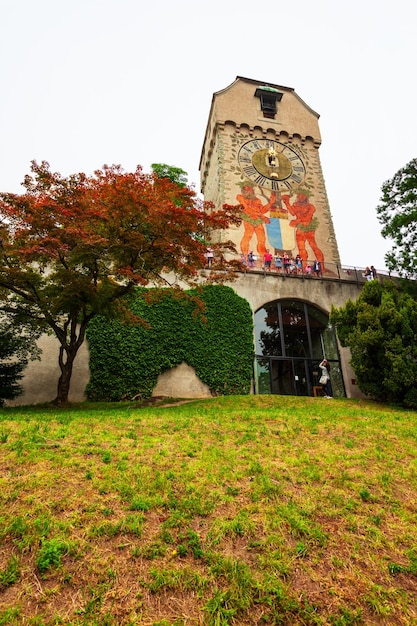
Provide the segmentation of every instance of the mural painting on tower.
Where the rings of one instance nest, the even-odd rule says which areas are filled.
[[[241,252],[247,258],[248,253],[253,250],[262,257],[268,251],[280,256],[286,253],[291,257],[300,256],[303,262],[318,260],[321,264],[321,271],[324,272],[324,255],[316,240],[316,233],[319,223],[312,197],[312,183],[308,173],[308,154],[299,147],[292,146],[272,139],[245,139],[237,142],[237,161],[240,167],[236,169],[240,191],[236,196],[236,200],[242,207],[242,219],[243,233],[239,243]]]

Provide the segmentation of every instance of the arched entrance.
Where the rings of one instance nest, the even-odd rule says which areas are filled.
[[[255,392],[261,394],[299,395],[308,396],[319,394],[321,389],[319,384],[320,372],[318,365],[324,357],[329,361],[331,368],[331,379],[334,396],[345,397],[345,392],[335,332],[329,323],[328,314],[306,302],[293,299],[272,301],[256,311],[254,318],[255,324]]]

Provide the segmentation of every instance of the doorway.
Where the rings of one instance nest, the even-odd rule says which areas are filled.
[[[328,315],[316,307],[306,302],[293,299],[291,300],[279,300],[268,303],[255,313],[255,342],[256,346],[255,369],[255,389],[257,393],[269,393],[283,395],[311,396],[316,394],[319,386],[320,371],[318,365],[324,357],[329,361],[331,368],[331,377],[334,396],[345,397],[345,392],[335,332],[329,323]]]

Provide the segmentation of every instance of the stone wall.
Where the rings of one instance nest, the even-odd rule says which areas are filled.
[[[339,307],[344,305],[348,299],[356,300],[362,287],[355,281],[340,281],[329,278],[306,278],[256,272],[246,273],[239,274],[237,280],[228,285],[240,296],[248,301],[253,312],[274,300],[291,298],[304,301],[320,308],[329,315],[332,305]],[[39,344],[43,352],[41,361],[32,361],[26,369],[23,381],[24,394],[8,405],[26,405],[53,401],[56,396],[56,391],[59,374],[58,359],[59,343],[54,336],[43,336]],[[153,396],[162,396],[187,398],[210,397],[210,390],[197,377],[193,369],[186,364],[182,364],[171,371],[161,374],[153,392]],[[75,361],[69,398],[71,402],[80,402],[86,399],[84,391],[89,379],[89,353],[86,341],[81,348]],[[340,347],[340,354],[347,397],[364,397],[354,383],[355,375],[349,364],[350,350]]]

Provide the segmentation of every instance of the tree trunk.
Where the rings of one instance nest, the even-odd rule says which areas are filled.
[[[78,326],[78,337],[76,330],[77,328],[76,319],[71,319],[71,330],[68,339],[65,332],[55,333],[60,340],[59,359],[60,374],[57,387],[57,395],[53,403],[59,406],[68,404],[68,400],[71,380],[73,369],[73,365],[79,349],[84,341],[86,328],[89,320],[84,320],[84,323]]]
[[[68,403],[68,399],[73,368],[73,365],[77,352],[69,351],[65,350],[65,347],[61,346],[59,352],[59,363],[61,374],[60,374],[57,386],[57,395],[53,403],[60,406]],[[66,359],[63,357],[66,352]]]

